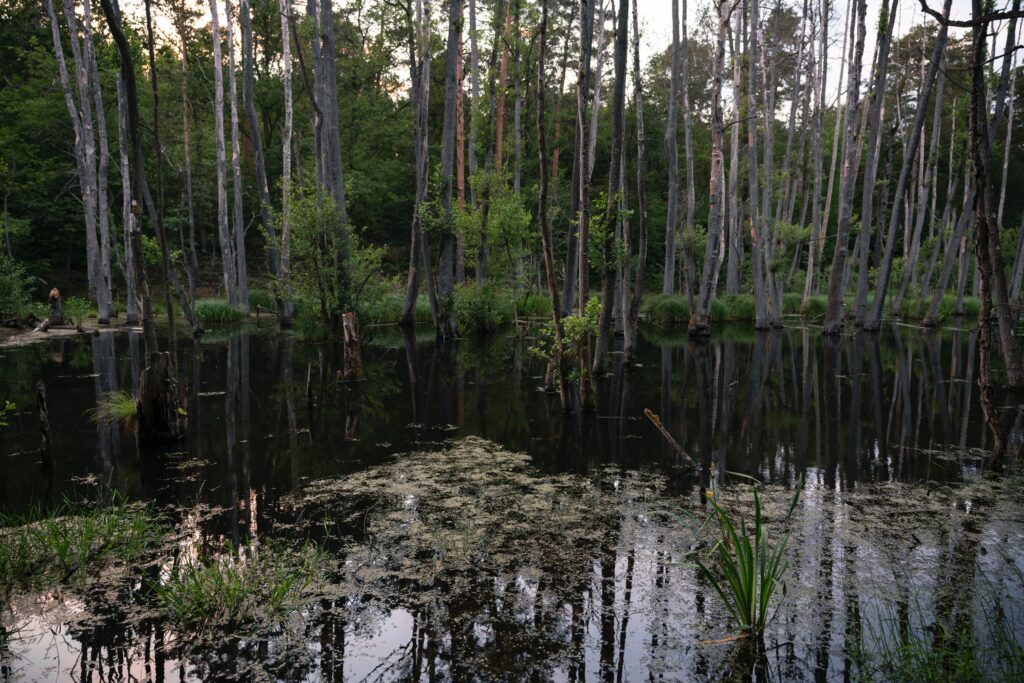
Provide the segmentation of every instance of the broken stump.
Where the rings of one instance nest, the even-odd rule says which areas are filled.
[[[158,352],[150,354],[149,363],[142,372],[140,383],[140,396],[138,402],[138,435],[140,444],[154,444],[174,442],[185,437],[187,430],[187,413],[185,409],[185,397],[172,370],[170,354],[166,352]]]

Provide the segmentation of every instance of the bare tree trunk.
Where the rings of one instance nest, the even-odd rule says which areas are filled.
[[[625,123],[625,91],[628,36],[629,0],[618,0],[618,15],[614,40],[614,78],[612,104],[612,130],[611,161],[609,175],[609,188],[605,219],[603,250],[602,310],[599,322],[598,335],[594,358],[594,374],[601,374],[607,372],[607,359],[613,333],[612,319],[614,306],[617,264],[615,232],[612,227],[617,219],[617,207],[623,187],[623,147]]]
[[[823,329],[825,335],[837,336],[843,332],[843,298],[842,283],[849,242],[849,232],[852,221],[852,208],[855,183],[858,171],[855,160],[859,143],[857,136],[857,115],[860,104],[860,81],[866,29],[866,0],[855,0],[856,35],[853,58],[850,64],[844,117],[845,129],[839,197],[839,212],[835,252],[830,275],[827,304]]]
[[[468,166],[471,179],[477,172],[477,149],[478,125],[477,108],[479,104],[479,56],[476,29],[476,0],[469,0],[470,61],[470,126],[468,142]],[[476,206],[476,191],[471,184],[470,191],[471,203]]]
[[[693,311],[689,323],[689,336],[703,339],[710,335],[710,314],[711,300],[714,295],[712,283],[718,262],[719,240],[724,228],[724,163],[722,149],[724,126],[721,97],[725,55],[725,40],[728,29],[728,3],[724,0],[718,0],[716,4],[717,16],[717,39],[712,68],[711,133],[711,164],[709,188],[709,209],[707,241],[697,306]]]
[[[267,260],[269,273],[274,278],[280,278],[280,260],[278,240],[271,213],[271,204],[261,132],[254,101],[254,50],[251,14],[248,0],[240,0],[240,19],[242,35],[243,79],[243,102],[246,112],[255,170],[256,183],[260,201],[259,214],[261,224],[267,239]],[[275,296],[279,320],[283,322],[285,327],[290,326],[293,313],[293,303],[279,296]]]
[[[638,332],[638,321],[646,271],[647,247],[647,215],[645,185],[646,164],[642,74],[640,58],[640,34],[638,20],[638,2],[634,2],[632,8],[633,48],[634,107],[636,118],[637,154],[636,176],[637,188],[637,205],[636,210],[638,222],[637,261],[634,275],[631,268],[632,255],[629,231],[624,231],[626,261],[624,265],[623,296],[625,311],[623,361],[628,367],[636,364],[636,344]]]
[[[237,284],[237,305],[244,311],[249,311],[245,237],[245,226],[241,172],[241,162],[236,71],[234,26],[232,0],[225,0],[225,6],[228,52],[228,62],[232,159],[233,199],[233,229]]]
[[[222,264],[222,272],[226,298],[231,305],[237,304],[237,280],[236,270],[237,262],[235,258],[228,225],[227,182],[226,151],[224,128],[224,105],[223,62],[219,24],[218,0],[209,0],[211,12],[211,29],[213,37],[213,57],[215,98],[214,125],[216,160],[218,213],[218,233]]]
[[[96,233],[97,193],[95,136],[93,131],[91,95],[89,86],[88,69],[79,40],[74,9],[69,0],[65,0],[63,10],[68,24],[79,97],[77,105],[71,86],[61,40],[59,22],[52,0],[47,0],[46,5],[51,25],[51,32],[63,94],[75,135],[74,148],[84,211],[86,233],[88,290],[98,298],[102,289],[99,283],[99,247]]]
[[[819,50],[817,64],[820,74],[814,74],[814,90],[815,104],[812,147],[814,156],[814,174],[812,192],[812,230],[807,251],[807,263],[802,300],[802,306],[806,307],[810,298],[815,291],[815,280],[818,268],[817,260],[827,231],[824,221],[822,206],[823,162],[824,133],[823,122],[825,103],[825,91],[827,76],[828,10],[827,0],[822,0],[818,10]]]
[[[942,299],[945,293],[953,267],[958,259],[959,248],[971,219],[972,214],[966,207],[973,206],[975,199],[974,187],[968,178],[965,200],[965,207],[956,223],[953,233],[948,242],[938,280],[928,309],[922,321],[922,326],[931,327],[936,325]]]
[[[140,297],[143,319],[143,330],[147,356],[158,352],[158,344],[148,282],[143,261],[141,235],[138,219],[143,201],[141,189],[144,182],[144,166],[139,131],[138,97],[131,49],[121,27],[121,19],[111,0],[101,0],[102,9],[118,50],[125,95],[127,126],[127,137],[129,144],[131,160],[130,168],[131,184],[131,213],[134,219],[129,222],[130,242],[136,282]]]
[[[742,242],[739,195],[740,187],[740,171],[739,166],[740,148],[739,144],[742,95],[741,86],[740,22],[736,21],[736,31],[729,33],[732,64],[732,88],[733,108],[730,137],[730,166],[728,184],[729,209],[728,214],[729,237],[728,242],[728,259],[726,285],[726,294],[738,294],[740,290],[740,266],[742,262]]]
[[[1015,318],[1011,310],[1006,282],[1005,267],[1000,240],[992,184],[992,141],[988,118],[989,105],[985,87],[984,65],[985,61],[985,40],[989,23],[985,21],[974,25],[972,39],[971,125],[970,138],[976,191],[975,212],[976,251],[981,285],[981,304],[979,316],[982,360],[981,383],[984,391],[993,385],[991,373],[991,313],[995,313],[1000,348],[1004,361],[1007,386],[1024,389],[1024,353],[1020,351],[1019,339],[1015,333]],[[981,0],[972,0],[973,16],[976,22],[984,11]],[[996,104],[996,122],[1000,120],[1002,112],[1001,104]]]
[[[672,294],[675,287],[675,265],[678,198],[679,193],[678,184],[678,158],[677,129],[680,58],[679,16],[679,0],[672,0],[672,59],[668,107],[665,138],[666,152],[666,161],[668,168],[668,191],[665,236],[665,261],[663,275],[662,294]]]
[[[880,327],[883,307],[890,275],[895,244],[895,231],[901,221],[907,185],[922,134],[923,127],[931,96],[931,91],[937,75],[939,63],[944,51],[949,28],[941,22],[939,28],[925,80],[922,86],[915,118],[897,185],[885,243],[885,251],[879,273],[874,299],[863,326],[866,331],[877,331]],[[943,16],[948,17],[951,0],[944,0]]]
[[[883,0],[881,18],[888,18],[887,22],[880,20],[876,42],[878,46],[877,64],[872,89],[873,97],[868,121],[867,160],[865,166],[862,196],[860,236],[861,247],[859,255],[858,272],[858,280],[855,303],[855,324],[860,327],[863,323],[866,312],[870,269],[869,259],[873,220],[875,184],[880,152],[881,130],[881,116],[885,99],[889,57],[896,17],[898,13],[898,0],[893,0],[891,9],[888,0]]]
[[[546,89],[545,68],[547,44],[548,0],[541,0],[542,7],[537,64],[538,101],[537,108],[537,133],[539,170],[538,215],[547,287],[551,306],[552,322],[554,330],[555,344],[553,363],[557,369],[559,397],[563,410],[569,410],[570,404],[568,378],[563,357],[563,332],[559,299],[555,279],[556,277],[548,212],[548,159],[545,110],[547,96]]]
[[[748,187],[752,247],[751,252],[753,284],[753,290],[755,302],[755,328],[760,329],[767,329],[770,325],[768,318],[764,291],[765,283],[763,272],[763,253],[764,225],[759,196],[759,182],[757,151],[757,117],[750,112],[758,111],[757,85],[758,81],[756,57],[758,53],[757,40],[759,20],[758,0],[744,1],[749,10],[747,45],[748,83],[747,101],[748,175]]]
[[[590,196],[589,162],[587,141],[588,89],[590,79],[591,43],[593,31],[594,0],[580,0],[580,56],[577,79],[577,149],[579,174],[578,233],[578,278],[577,289],[579,314],[583,316],[589,297],[589,260],[588,256]],[[591,356],[590,339],[588,334],[582,342],[579,352],[580,390],[581,409],[590,411],[595,408],[593,379],[591,375]]]
[[[440,238],[440,252],[438,282],[438,298],[439,302],[438,333],[442,339],[454,339],[460,335],[454,309],[454,251],[455,247],[454,216],[452,207],[455,142],[456,94],[457,87],[456,64],[458,57],[458,35],[462,21],[460,0],[450,0],[447,45],[445,88],[445,103],[442,136],[441,163],[441,202],[446,224]]]
[[[139,230],[131,225],[137,219],[132,210],[132,193],[131,174],[129,162],[128,121],[125,87],[123,76],[119,74],[117,82],[118,106],[118,142],[120,158],[120,169],[122,189],[122,226],[125,257],[126,303],[126,325],[139,325],[139,294],[136,277],[135,256],[131,241],[133,232]]]
[[[920,159],[923,165],[919,171],[918,194],[918,209],[911,243],[910,256],[906,262],[901,283],[891,305],[891,310],[894,315],[898,315],[902,307],[903,300],[909,287],[916,280],[916,266],[920,255],[928,193],[933,192],[937,179],[938,154],[941,132],[943,95],[945,78],[940,72],[936,88],[930,149],[926,155],[923,145],[920,150]]]
[[[86,1],[83,5],[83,21],[84,35],[83,39],[84,55],[88,63],[94,101],[96,124],[96,134],[99,145],[97,180],[98,254],[96,279],[97,291],[97,322],[101,325],[107,325],[114,313],[112,305],[110,249],[108,179],[110,155],[107,134],[108,134],[98,67],[93,38],[90,3]]]
[[[280,289],[282,293],[278,295],[279,325],[282,330],[292,326],[294,311],[292,300],[291,267],[291,224],[290,220],[291,192],[291,154],[293,115],[292,68],[290,42],[291,8],[291,0],[279,0],[279,10],[281,17],[282,61],[282,74],[285,116],[282,134],[281,233],[279,269]]]
[[[684,239],[679,243],[683,269],[683,287],[692,311],[695,305],[693,279],[695,275],[693,256],[686,248],[686,236],[692,234],[694,229],[695,193],[695,184],[691,127],[691,108],[689,98],[689,68],[690,62],[687,24],[688,20],[687,0],[682,0],[681,56],[682,80],[681,92],[682,98],[684,137],[684,148],[686,172],[686,206]]]

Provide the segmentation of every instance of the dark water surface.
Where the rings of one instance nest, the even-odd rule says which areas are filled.
[[[330,581],[268,632],[200,640],[178,634],[158,617],[134,614],[131,595],[100,609],[88,592],[19,596],[0,619],[12,636],[4,667],[13,680],[222,680],[650,680],[843,680],[871,674],[859,648],[895,623],[895,632],[933,641],[943,628],[972,634],[980,647],[995,647],[998,632],[1024,640],[1024,510],[1019,477],[1012,472],[1024,444],[1024,411],[1007,396],[985,406],[977,383],[977,334],[964,328],[928,333],[907,327],[826,343],[814,329],[795,326],[775,333],[723,329],[705,346],[691,346],[683,335],[647,328],[634,371],[619,368],[599,384],[597,414],[564,416],[555,398],[540,392],[544,365],[512,334],[439,346],[427,330],[370,329],[364,353],[368,382],[339,384],[340,349],[256,328],[176,342],[179,368],[189,393],[190,438],[170,448],[140,450],[129,427],[91,421],[98,397],[114,389],[134,390],[141,362],[139,335],[108,332],[0,351],[0,396],[19,407],[0,434],[0,511],[11,514],[118,493],[158,505],[192,543],[242,545],[303,534],[314,536],[338,566]],[[749,507],[749,490],[740,474],[764,481],[769,518],[780,518],[799,476],[807,486],[794,523],[787,591],[766,636],[766,654],[752,658],[741,642],[709,643],[734,632],[722,604],[691,563],[709,548],[704,492],[712,488],[725,506]],[[40,462],[33,384],[45,380],[53,435],[53,462]],[[700,467],[686,467],[642,414],[653,409]],[[1007,475],[988,475],[994,436],[990,423],[999,426]]]

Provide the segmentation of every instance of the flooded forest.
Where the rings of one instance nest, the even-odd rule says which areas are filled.
[[[287,0],[0,0],[0,681],[963,681],[1024,681],[1024,194],[1024,145],[1020,0]]]

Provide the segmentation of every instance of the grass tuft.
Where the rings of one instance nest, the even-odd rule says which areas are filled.
[[[196,314],[199,320],[204,323],[224,323],[237,322],[247,318],[247,314],[243,311],[227,303],[226,301],[218,299],[201,299],[196,302]]]
[[[653,294],[644,298],[641,305],[641,313],[647,319],[658,324],[675,324],[688,322],[690,318],[690,309],[688,301],[682,295],[666,294]]]
[[[103,423],[114,423],[134,418],[137,413],[137,400],[131,393],[124,391],[114,391],[102,395],[97,402],[96,407],[87,412],[94,422]]]
[[[110,506],[90,508],[65,503],[47,514],[37,508],[22,516],[0,516],[0,585],[8,590],[18,586],[35,588],[67,582],[75,575],[90,572],[112,560],[129,563],[140,558],[163,538],[163,528],[159,519],[150,508],[117,500]]]
[[[307,546],[298,551],[289,551],[275,545],[255,545],[236,549],[228,545],[222,552],[205,560],[188,560],[174,565],[169,574],[162,582],[152,586],[159,603],[180,626],[197,631],[210,627],[231,628],[256,624],[275,617],[287,609],[322,571],[323,557],[313,546]]]

